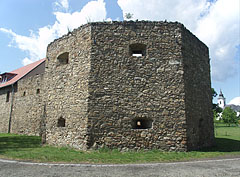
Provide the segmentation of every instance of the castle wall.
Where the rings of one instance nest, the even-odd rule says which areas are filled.
[[[0,89],[0,120],[0,133],[8,133],[9,125],[10,114],[11,110],[12,98],[13,93],[12,92],[12,86],[8,86]],[[7,100],[7,95],[9,92],[9,96]],[[16,88],[16,85],[13,87]]]
[[[34,135],[41,135],[48,144],[60,146],[71,146],[82,150],[101,147],[118,148],[122,150],[131,149],[159,149],[173,151],[181,151],[192,150],[214,145],[214,139],[211,96],[210,70],[208,48],[192,34],[180,23],[158,22],[129,22],[101,22],[84,25],[48,45],[46,63],[41,64],[16,83],[13,87],[9,86],[0,89],[0,132],[8,133],[9,121],[11,125],[11,133]]]
[[[188,150],[192,150],[211,146],[214,144],[214,134],[212,106],[211,81],[210,83],[210,63],[208,48],[185,28],[182,28],[182,52],[184,60],[184,68],[185,92],[186,98],[185,102],[186,106],[187,133]]]
[[[17,91],[14,95],[14,99],[12,116],[11,123],[11,133],[21,134],[32,135],[40,135],[41,133],[41,129],[40,129],[43,112],[43,104],[42,100],[43,98],[42,96],[44,91],[43,90],[43,74],[39,74],[41,75],[30,76],[32,77],[26,77],[18,81],[18,87]]]
[[[87,149],[87,141],[88,135],[86,129],[87,129],[88,111],[88,82],[90,66],[90,51],[92,41],[91,38],[91,28],[88,26],[82,26],[68,35],[56,40],[48,46],[45,77],[45,86],[46,92],[45,96],[46,110],[46,142],[50,144],[61,146],[70,146],[81,149]],[[68,60],[62,60],[61,56],[68,57]],[[70,52],[67,56],[66,52]]]
[[[178,40],[181,36],[181,24],[177,23],[151,22],[113,22],[113,24],[107,23],[92,23],[92,34],[96,43],[92,45],[91,60],[91,68],[89,84],[89,125],[88,134],[92,135],[89,141],[89,146],[98,147],[106,146],[111,148],[130,149],[152,149],[173,150],[182,151],[186,150],[186,132],[185,109],[184,98],[185,100],[182,57],[180,44]],[[146,51],[145,56],[139,57],[135,56],[131,56],[131,44],[141,44],[146,45]],[[144,122],[152,123],[152,126],[138,129],[135,124],[137,120]]]

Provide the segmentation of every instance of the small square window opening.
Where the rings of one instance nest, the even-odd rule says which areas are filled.
[[[137,120],[133,120],[132,128],[135,129],[148,129],[152,128],[152,120],[144,119],[135,119]]]
[[[135,43],[137,44],[132,44],[129,46],[129,50],[130,56],[131,56],[139,57],[146,56],[146,46],[145,44]]]

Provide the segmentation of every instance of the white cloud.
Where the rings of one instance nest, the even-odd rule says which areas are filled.
[[[184,22],[184,25],[188,28],[192,28],[197,24],[193,21],[197,21],[200,17],[201,13],[207,10],[209,5],[210,4],[205,1],[207,0],[147,0],[149,1],[143,0],[118,0],[118,4],[122,9],[123,10],[123,14],[128,13],[128,12],[133,14],[133,19],[146,20],[160,20],[177,21]]]
[[[0,28],[0,31],[4,32],[12,36],[12,41],[10,44],[10,46],[14,46],[18,48],[23,51],[27,52],[27,54],[29,57],[28,63],[26,59],[26,57],[23,61],[23,64],[29,64],[29,60],[33,61],[32,62],[40,59],[45,57],[46,49],[47,42],[50,42],[51,38],[48,38],[49,35],[47,36],[49,29],[48,29],[46,33],[42,31],[46,30],[45,27],[40,29],[37,36],[32,33],[31,33],[29,37],[20,35],[17,34],[10,29],[10,30],[8,29]]]
[[[69,8],[69,4],[68,0],[58,0],[54,3],[57,9],[66,11],[67,12]]]
[[[25,65],[45,57],[46,55],[46,51],[47,45],[55,39],[67,33],[69,29],[72,30],[77,27],[90,21],[92,22],[97,21],[101,21],[106,19],[106,11],[105,4],[103,0],[98,0],[94,1],[90,1],[78,12],[71,13],[63,12],[54,12],[56,19],[55,24],[46,26],[38,29],[35,33],[31,31],[29,36],[24,36],[17,34],[10,29],[0,28],[0,32],[1,31],[8,34],[12,37],[12,41],[10,45],[18,48],[23,51],[27,53],[28,56],[23,59],[22,63]],[[68,0],[60,0],[56,2],[61,4],[60,5],[66,9],[68,8]]]
[[[240,106],[240,97],[236,97],[230,101],[229,104],[232,104]]]
[[[240,44],[239,37],[240,26],[239,11],[239,0],[219,0],[211,2],[207,0],[173,0],[169,1],[163,0],[124,0],[118,0],[119,5],[123,11],[123,14],[128,13],[133,13],[133,19],[146,20],[159,20],[178,21],[182,23],[196,35],[201,40],[209,46],[210,50],[210,55],[212,67],[212,78],[217,81],[222,81],[234,75],[240,68],[236,64],[234,57],[236,54],[237,50],[236,46]]]
[[[224,80],[233,75],[236,74],[238,68],[236,60],[234,58],[236,54],[237,50],[236,46],[240,44],[239,37],[240,26],[239,17],[239,0],[219,0],[210,7],[208,14],[198,21],[196,30],[195,31],[196,35],[209,46],[210,50],[210,54],[212,61],[212,75],[215,80],[219,81]]]
[[[80,12],[69,13],[57,12],[54,13],[58,22],[60,23],[56,24],[56,27],[59,28],[59,36],[67,32],[67,28],[71,30],[78,27],[83,24],[88,23],[86,22],[102,21],[106,19],[107,12],[106,11],[105,4],[103,0],[100,0],[96,1],[91,1],[86,4]]]
[[[27,65],[33,62],[32,61],[32,60],[26,57],[22,60],[22,64],[25,65]]]

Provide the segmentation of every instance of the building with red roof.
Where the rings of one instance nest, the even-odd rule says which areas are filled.
[[[38,87],[42,85],[43,75],[45,71],[45,58],[22,67],[17,69],[10,72],[7,72],[0,74],[0,103],[1,101],[0,108],[0,132],[4,132],[23,133],[27,127],[32,127],[32,124],[27,125],[23,123],[20,119],[26,120],[23,117],[28,118],[27,113],[32,106],[34,101],[34,97],[23,97],[23,95],[26,96],[26,92],[28,92],[32,89],[37,89],[33,87]],[[35,127],[35,130],[28,131],[26,134],[39,134],[31,132],[38,131]],[[28,101],[25,99],[29,99],[32,105],[25,105]],[[31,123],[31,117],[30,120],[27,120],[25,122]],[[38,82],[37,86],[33,83]],[[24,89],[23,93],[20,91]],[[15,127],[22,127],[20,129]]]
[[[45,62],[46,58],[42,59],[27,65],[17,69],[10,72],[7,72],[0,74],[0,88],[6,87],[12,85],[16,83],[21,79],[32,76],[43,73],[45,69]]]

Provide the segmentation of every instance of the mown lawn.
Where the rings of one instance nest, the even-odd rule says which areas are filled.
[[[145,151],[135,152],[120,152],[117,150],[101,149],[97,151],[89,151],[87,152],[79,151],[69,148],[60,148],[49,146],[41,146],[41,141],[40,137],[34,136],[28,136],[9,134],[0,134],[0,158],[15,159],[28,160],[33,161],[40,162],[81,163],[115,163],[119,164],[126,163],[140,163],[159,162],[163,162],[182,161],[195,159],[208,158],[223,156],[240,156],[240,127],[228,127],[224,125],[217,125],[215,129],[216,141],[216,146],[212,148],[199,151],[183,152],[162,152],[158,150]]]
[[[215,125],[215,134],[217,145],[217,146],[211,149],[217,151],[217,150],[222,152],[239,153],[240,151],[240,127],[235,125],[231,125],[230,127],[227,125],[223,123],[218,123],[216,124]]]

